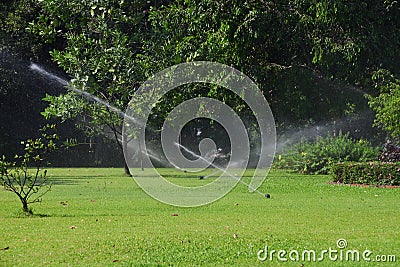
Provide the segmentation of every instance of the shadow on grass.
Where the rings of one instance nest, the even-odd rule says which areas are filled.
[[[36,213],[27,213],[20,211],[17,213],[16,213],[15,217],[18,218],[43,218],[52,217],[52,216],[48,214]]]
[[[52,184],[53,185],[76,185],[80,183],[82,183],[85,181],[80,181],[81,177],[77,178],[70,178],[56,177],[53,177],[49,178],[49,182],[51,182]]]
[[[74,176],[69,177],[61,176],[53,176],[49,177],[49,182],[50,182],[54,185],[77,185],[77,184],[90,182],[92,180],[101,179],[105,179],[108,177],[104,176],[78,176],[74,177]],[[124,178],[130,178],[132,177],[126,176],[121,177]]]

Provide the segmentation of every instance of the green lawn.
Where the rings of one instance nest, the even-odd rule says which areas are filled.
[[[122,175],[122,169],[77,169],[49,169],[54,185],[52,191],[45,196],[42,203],[32,205],[36,216],[25,217],[19,213],[20,203],[12,193],[0,189],[0,266],[166,266],[170,265],[191,266],[302,266],[395,266],[396,263],[359,262],[331,261],[326,253],[323,262],[291,261],[286,253],[287,262],[277,261],[277,254],[273,254],[273,260],[259,261],[256,253],[267,245],[270,250],[300,251],[315,250],[318,258],[322,250],[335,249],[340,251],[357,250],[361,253],[366,249],[373,251],[369,259],[374,260],[376,255],[396,255],[397,265],[400,261],[400,214],[399,189],[365,188],[332,185],[328,184],[330,176],[311,176],[290,174],[282,171],[273,171],[259,190],[272,195],[269,200],[257,194],[248,192],[246,187],[240,184],[226,196],[213,204],[196,208],[178,208],[159,203],[144,193],[131,178]],[[162,170],[173,181],[188,185],[198,185],[210,181],[185,178],[188,174]],[[347,249],[339,250],[335,242],[341,238],[347,239]]]

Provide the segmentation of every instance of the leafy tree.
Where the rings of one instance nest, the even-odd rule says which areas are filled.
[[[373,1],[352,2],[344,1],[246,1],[223,2],[210,0],[194,1],[189,0],[175,2],[150,11],[149,18],[152,33],[146,41],[146,49],[142,61],[146,70],[153,72],[174,64],[194,60],[210,60],[232,65],[247,74],[257,82],[271,105],[278,120],[303,125],[310,119],[315,121],[343,116],[346,112],[346,105],[357,104],[356,108],[367,107],[365,100],[359,103],[360,95],[356,95],[350,85],[366,90],[370,87],[371,71],[379,66],[398,71],[398,65],[394,59],[399,57],[400,33],[397,26],[400,22],[399,5],[396,1],[379,2]],[[208,95],[229,101],[225,92],[211,89]],[[232,106],[241,105],[232,100]],[[320,112],[309,112],[318,108]],[[339,83],[335,79],[344,81]]]
[[[139,67],[135,62],[135,58],[140,48],[140,33],[145,31],[144,12],[148,6],[147,1],[128,2],[120,1],[102,1],[89,0],[85,1],[73,1],[66,3],[62,1],[41,1],[43,11],[39,16],[36,22],[31,24],[30,30],[51,43],[60,38],[64,40],[66,44],[65,49],[53,50],[50,56],[73,78],[70,83],[71,90],[67,93],[56,96],[48,96],[44,99],[49,102],[49,106],[43,114],[47,118],[58,117],[63,120],[78,118],[80,122],[76,125],[90,135],[104,133],[115,140],[122,152],[123,144],[121,143],[122,123],[123,118],[118,110],[123,111],[142,79]],[[126,164],[124,169],[129,173]]]
[[[379,89],[380,93],[377,97],[369,96],[369,102],[370,106],[376,113],[376,117],[375,124],[382,127],[385,130],[394,138],[400,140],[400,79],[395,77],[395,76],[386,70],[380,70],[375,73],[373,77],[376,82],[376,87]]]
[[[31,33],[26,31],[29,24],[37,15],[40,9],[39,1],[33,0],[19,0],[13,1],[7,0],[0,2],[0,122],[0,155],[4,154],[10,157],[23,151],[20,147],[13,145],[23,139],[31,138],[37,135],[37,127],[45,122],[44,118],[40,115],[40,111],[45,108],[45,104],[41,99],[45,96],[43,88],[47,87],[47,92],[57,92],[56,88],[49,88],[29,70],[30,60],[40,61],[44,64],[51,64],[49,50],[54,49],[49,45],[44,43],[40,37]]]
[[[233,66],[247,74],[258,83],[281,125],[287,120],[300,125],[328,118],[338,118],[349,112],[349,106],[353,110],[366,104],[353,91],[354,87],[369,91],[372,71],[380,68],[399,73],[399,67],[396,61],[399,56],[400,35],[398,26],[400,22],[399,5],[397,1],[367,1],[351,2],[343,0],[335,1],[288,0],[278,1],[267,0],[255,1],[244,0],[227,2],[214,0],[156,1],[99,1],[91,0],[77,1],[45,0],[40,2],[41,11],[29,29],[50,44],[59,43],[64,44],[51,52],[53,60],[72,77],[71,86],[105,101],[120,110],[124,110],[133,93],[145,79],[158,71],[175,64],[195,60],[216,61]],[[109,107],[88,101],[74,91],[58,96],[48,96],[49,106],[45,113],[47,117],[55,116],[64,119],[80,117],[82,126],[90,133],[97,133],[109,129],[120,147],[121,118]],[[187,87],[172,96],[165,98],[155,111],[158,124],[171,108],[184,99],[199,95],[217,98],[227,103],[242,114],[248,115],[249,111],[235,95],[215,87]],[[313,112],[316,108],[321,112]]]
[[[58,138],[58,135],[54,132],[55,128],[55,125],[47,125],[41,129],[43,138],[31,139],[21,142],[25,147],[25,154],[15,156],[15,161],[7,161],[6,157],[3,155],[0,161],[0,179],[1,183],[5,189],[16,194],[21,202],[23,211],[26,214],[32,214],[32,211],[28,205],[33,203],[40,202],[42,198],[51,188],[47,175],[47,170],[43,169],[43,168],[46,163],[46,158],[50,152],[56,150],[57,146],[55,142]],[[29,168],[34,166],[34,169]]]
[[[40,37],[25,30],[31,21],[35,19],[40,9],[39,1],[31,0],[23,0],[13,1],[8,0],[0,2],[0,53],[18,53],[19,56],[37,59],[49,59],[48,52],[49,48],[40,38]]]

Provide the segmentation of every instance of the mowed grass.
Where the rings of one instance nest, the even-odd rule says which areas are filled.
[[[179,208],[160,203],[145,194],[132,179],[123,175],[122,169],[96,169],[92,168],[58,169],[49,169],[49,173],[53,178],[53,190],[44,198],[42,203],[32,205],[36,216],[25,217],[19,213],[20,203],[12,193],[0,189],[0,266],[303,266],[392,266],[400,262],[400,215],[399,189],[368,188],[329,185],[330,176],[311,176],[291,174],[283,171],[272,171],[259,190],[271,195],[270,200],[255,193],[249,193],[246,187],[239,183],[225,198],[211,204],[195,208]],[[267,246],[269,250],[299,250],[314,250],[319,254],[322,250],[337,249],[336,241],[341,238],[347,239],[347,249],[363,251],[367,249],[373,252],[370,257],[373,261],[376,255],[396,255],[397,262],[393,263],[331,261],[327,254],[322,262],[294,261],[280,262],[273,254],[273,260],[259,261],[256,253]],[[189,174],[167,170],[163,172],[172,181],[179,181],[185,185],[200,185],[210,181],[187,178]]]

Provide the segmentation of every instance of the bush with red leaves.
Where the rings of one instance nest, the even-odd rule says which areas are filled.
[[[390,141],[388,140],[384,145],[378,157],[378,160],[382,162],[400,162],[400,146],[397,146]]]

